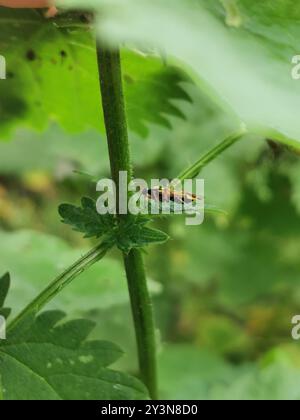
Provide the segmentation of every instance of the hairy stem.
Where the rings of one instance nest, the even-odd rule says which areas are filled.
[[[101,244],[91,250],[68,268],[53,281],[26,307],[20,313],[8,326],[8,332],[13,330],[21,322],[26,318],[35,315],[66,286],[84,271],[98,261],[102,259],[109,250],[110,246]]]
[[[156,363],[155,356],[156,352],[155,333],[155,329],[153,319],[153,313],[152,302],[148,292],[142,254],[139,250],[132,250],[128,255],[124,255],[124,260],[128,284],[129,291],[131,299],[131,305],[134,321],[137,341],[139,362],[142,377],[148,388],[153,399],[157,399],[156,390],[157,386],[156,381]],[[138,288],[136,285],[138,279]]]
[[[124,99],[122,83],[121,64],[120,54],[119,50],[110,50],[98,44],[98,58],[100,82],[104,115],[110,159],[112,177],[116,184],[118,194],[119,190],[119,171],[127,171],[129,181],[132,176],[132,171],[130,157],[127,125]],[[152,399],[157,399],[156,347],[155,344],[155,331],[152,306],[150,296],[148,291],[145,272],[142,255],[140,250],[133,250],[127,255],[123,255],[134,322],[139,360],[140,375],[143,381],[148,388],[150,395]],[[132,217],[129,215],[119,215],[119,217]]]
[[[193,179],[199,174],[201,170],[218,156],[235,143],[243,137],[247,132],[246,128],[242,127],[241,129],[233,133],[226,138],[220,143],[216,146],[203,155],[200,159],[191,166],[185,170],[176,178],[183,182],[186,179]]]

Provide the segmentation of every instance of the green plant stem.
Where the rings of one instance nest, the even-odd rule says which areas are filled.
[[[68,268],[53,281],[26,307],[22,310],[20,314],[15,318],[12,321],[8,326],[8,333],[14,329],[26,318],[35,315],[66,286],[84,271],[98,261],[102,259],[109,250],[110,246],[101,244],[91,250]]]
[[[142,378],[150,391],[150,394],[153,399],[157,399],[156,356],[156,350],[155,329],[153,317],[153,312],[152,301],[148,291],[142,253],[138,250],[132,250],[128,255],[124,255],[124,261],[126,272],[128,285],[131,301],[131,305],[134,321],[137,341],[139,362]],[[138,288],[136,284],[138,279]]]
[[[112,177],[117,186],[117,194],[119,189],[119,171],[127,171],[129,181],[132,177],[132,171],[130,157],[127,125],[124,99],[122,83],[121,62],[119,50],[110,50],[98,44],[98,59],[101,93],[110,159]],[[155,342],[155,331],[153,313],[150,296],[148,291],[145,272],[142,255],[140,250],[131,250],[128,255],[123,255],[134,322],[139,360],[140,376],[147,387],[152,399],[157,399],[156,347]],[[129,215],[120,215],[117,217],[132,217]]]
[[[176,178],[182,182],[186,179],[192,179],[196,177],[204,167],[212,161],[223,152],[230,147],[244,136],[247,132],[246,128],[242,127],[241,129],[233,133],[226,138],[220,143],[216,146],[203,155],[200,159],[191,166],[182,172],[182,173]]]

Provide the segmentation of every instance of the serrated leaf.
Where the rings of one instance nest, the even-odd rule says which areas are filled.
[[[300,4],[291,0],[269,0],[262,2],[247,0],[233,1],[234,7],[223,7],[227,2],[200,0],[193,1],[187,0],[88,0],[66,0],[64,4],[74,6],[82,4],[86,7],[90,6],[99,11],[98,33],[102,40],[105,36],[110,45],[125,42],[138,43],[138,45],[154,45],[186,65],[191,70],[200,87],[225,108],[234,113],[240,120],[245,122],[251,131],[291,144],[299,146],[300,136],[300,125],[298,113],[300,106],[300,83],[292,77],[292,58],[299,54],[299,38],[300,32],[298,22],[300,15]]]
[[[84,233],[86,237],[100,236],[107,235],[107,240],[117,245],[120,250],[127,253],[134,248],[141,248],[153,244],[161,244],[165,242],[169,239],[168,235],[158,230],[144,226],[151,221],[148,217],[141,216],[124,218],[118,224],[114,216],[109,214],[103,215],[98,214],[95,201],[89,198],[83,198],[81,203],[83,207],[78,207],[68,204],[64,204],[59,207],[59,214],[61,215],[63,223],[71,225],[75,231]]]
[[[9,338],[0,343],[0,368],[2,395],[4,400],[106,400],[133,399],[148,399],[146,389],[138,380],[126,374],[109,369],[108,366],[117,360],[123,354],[117,345],[103,341],[88,341],[88,337],[94,326],[91,321],[79,320],[64,322],[65,313],[60,312],[45,312],[35,319],[30,327],[19,338],[15,336],[11,342]]]
[[[165,233],[162,231],[144,226],[140,231],[138,231],[136,236],[134,236],[134,241],[132,242],[136,244],[132,247],[140,247],[147,246],[151,244],[161,244],[166,242],[169,240],[169,236]]]
[[[131,51],[122,54],[122,63],[124,70],[124,81],[125,97],[127,106],[126,109],[128,116],[129,128],[145,138],[149,133],[149,124],[155,124],[163,126],[167,128],[172,128],[169,116],[185,119],[185,116],[179,105],[181,101],[192,102],[191,98],[184,88],[184,83],[191,83],[191,79],[179,68],[169,65],[163,64],[161,60],[154,56],[144,56],[132,53]]]
[[[94,35],[88,23],[82,23],[80,14],[62,15],[55,19],[45,19],[34,10],[9,9],[0,7],[0,19],[3,29],[0,35],[0,51],[7,61],[7,80],[0,80],[0,133],[1,137],[8,137],[17,126],[25,126],[41,131],[47,127],[50,121],[56,121],[65,129],[71,133],[80,132],[93,128],[104,131],[99,84]],[[187,79],[183,72],[163,64],[159,58],[123,51],[124,67],[124,84],[129,126],[132,130],[143,136],[147,135],[149,122],[167,126],[171,125],[169,116],[184,117],[180,108],[173,100],[190,101],[181,84]]]
[[[100,215],[97,211],[96,206],[96,202],[92,199],[85,197],[81,199],[81,207],[77,207],[73,205],[67,204],[63,204],[59,206],[59,213],[62,218],[62,222],[72,226],[73,230],[84,233],[86,238],[95,237],[99,238],[104,235],[108,234],[114,229],[115,225],[115,221],[113,215],[108,214]]]
[[[154,244],[161,244],[167,242],[170,237],[162,231],[145,226],[150,220],[144,217],[137,217],[127,220],[123,224],[121,221],[119,228],[116,232],[116,243],[119,249],[126,253],[135,248],[142,248],[149,245]]]

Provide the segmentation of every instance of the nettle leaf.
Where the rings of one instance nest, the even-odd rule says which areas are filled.
[[[55,19],[46,19],[35,10],[21,10],[0,8],[0,19],[3,29],[0,35],[0,53],[5,57],[7,66],[7,80],[0,80],[0,136],[4,138],[9,136],[15,127],[24,126],[41,131],[47,127],[50,121],[56,121],[66,130],[73,133],[95,128],[104,132],[95,44],[94,36],[89,23],[82,21],[83,15],[63,15]],[[127,51],[123,51],[125,96],[127,103],[129,128],[143,136],[147,135],[149,122],[166,126],[170,125],[169,116],[183,117],[180,107],[172,100],[191,101],[181,84],[188,80],[182,71],[164,64],[160,58]]]
[[[94,237],[98,238],[109,233],[114,229],[115,225],[115,221],[113,216],[109,214],[101,215],[97,212],[96,206],[96,202],[90,198],[84,197],[81,201],[81,207],[77,207],[73,205],[69,204],[64,204],[60,205],[59,209],[59,213],[63,220],[61,221],[64,223],[72,226],[74,230],[80,232],[84,233],[86,238]]]
[[[149,245],[154,244],[163,244],[169,240],[169,236],[165,233],[159,230],[147,227],[146,224],[150,222],[149,218],[139,216],[130,218],[124,222],[121,221],[119,228],[116,232],[116,242],[119,249],[126,253],[135,248],[142,248]]]
[[[5,301],[7,297],[10,286],[10,275],[11,274],[7,273],[0,278],[0,316],[2,316],[7,319],[11,312],[11,308],[6,308],[4,307]]]
[[[123,373],[109,369],[109,365],[117,361],[123,354],[122,350],[112,343],[104,341],[91,341],[87,339],[96,325],[92,321],[81,319],[65,321],[66,313],[59,311],[47,311],[36,317],[28,317],[14,329],[8,331],[6,340],[0,340],[0,395],[3,400],[96,400],[143,399],[148,398],[147,391],[142,383],[135,378]],[[3,306],[9,289],[10,281],[10,274],[5,274],[0,280],[0,309]]]
[[[118,224],[115,217],[109,214],[101,215],[97,212],[96,203],[92,198],[83,198],[81,202],[82,206],[78,207],[68,204],[62,204],[59,208],[59,213],[62,218],[62,222],[72,226],[74,230],[85,234],[85,237],[95,237],[106,236],[105,240],[117,245],[120,250],[127,253],[134,248],[141,248],[151,244],[161,244],[165,242],[169,239],[168,235],[156,229],[147,227],[146,224],[151,221],[149,217],[143,216],[132,216],[122,220]]]
[[[21,334],[8,335],[8,339],[0,342],[0,368],[2,395],[4,400],[97,400],[148,399],[147,392],[143,384],[138,380],[126,374],[109,369],[108,366],[120,358],[122,352],[119,347],[109,342],[101,341],[89,341],[88,337],[95,326],[93,322],[81,319],[65,322],[65,313],[57,311],[51,311],[40,314]]]
[[[300,28],[298,22],[300,18],[300,3],[292,0],[267,0],[263,2],[250,0],[224,1],[186,0],[67,0],[63,4],[74,6],[82,4],[86,7],[90,6],[99,11],[97,28],[100,38],[106,37],[110,44],[124,42],[138,43],[138,45],[154,45],[186,65],[190,69],[199,86],[220,104],[246,123],[251,131],[291,144],[299,146],[300,138],[300,82],[292,77],[292,58],[299,54]]]
[[[191,102],[193,101],[184,88],[184,83],[191,83],[191,79],[181,70],[177,67],[169,65],[163,64],[161,59],[154,56],[135,54],[131,52],[125,52],[122,59],[125,95],[127,107],[126,108],[128,119],[130,129],[145,137],[149,134],[149,129],[148,125],[151,123],[163,126],[167,128],[172,128],[169,116],[185,119],[185,115],[179,106],[180,101]]]

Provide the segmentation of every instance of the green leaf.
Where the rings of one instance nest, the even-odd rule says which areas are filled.
[[[71,225],[76,231],[85,233],[85,237],[99,237],[104,235],[108,236],[106,240],[116,244],[120,250],[127,253],[134,248],[141,248],[151,244],[161,244],[165,242],[169,239],[168,235],[156,229],[144,226],[151,221],[148,217],[141,216],[133,217],[129,217],[124,220],[122,219],[119,224],[114,216],[109,214],[103,215],[98,214],[95,201],[89,198],[82,198],[82,207],[77,207],[68,204],[64,204],[59,207],[59,212],[62,218],[63,223]]]
[[[162,231],[144,226],[149,222],[149,218],[141,217],[140,216],[135,218],[131,218],[120,224],[119,228],[116,232],[116,241],[118,248],[127,254],[131,249],[136,248],[142,248],[149,245],[154,244],[161,244],[166,242],[169,240],[169,236]]]
[[[45,19],[34,10],[17,10],[1,8],[0,13],[0,20],[5,30],[1,31],[0,40],[0,52],[5,56],[7,64],[7,80],[0,83],[1,131],[2,136],[7,136],[16,125],[22,125],[39,130],[45,129],[51,119],[63,125],[65,129],[74,132],[96,126],[100,129],[100,112],[98,104],[99,96],[95,87],[97,83],[96,64],[92,46],[93,38],[88,30],[76,28],[78,21],[74,20],[74,28],[59,28],[55,21]]]
[[[191,84],[191,80],[179,67],[163,64],[161,60],[154,56],[135,54],[129,51],[122,53],[122,62],[124,77],[124,86],[129,128],[143,137],[146,137],[149,133],[149,124],[156,124],[168,128],[173,128],[169,117],[176,117],[181,119],[185,119],[185,115],[179,106],[181,102],[192,102],[191,98],[184,87],[184,84],[189,83]]]
[[[298,23],[300,16],[300,5],[292,0],[269,0],[262,3],[250,0],[240,0],[232,3],[235,7],[229,7],[231,2],[176,0],[126,0],[113,0],[113,7],[108,0],[68,0],[63,4],[75,6],[84,4],[86,8],[90,5],[99,10],[98,33],[101,38],[106,37],[110,44],[124,42],[135,42],[139,45],[154,45],[179,61],[191,70],[200,87],[225,108],[232,111],[240,120],[245,122],[250,130],[285,142],[298,145],[300,138],[300,122],[298,115],[300,104],[300,83],[291,76],[292,66],[291,61],[293,56],[298,54],[300,31]]]
[[[99,238],[104,235],[108,234],[114,229],[115,225],[114,217],[111,214],[101,215],[97,212],[96,206],[96,202],[90,198],[84,197],[81,201],[82,207],[77,207],[73,205],[68,204],[64,204],[60,205],[59,209],[59,213],[63,220],[61,221],[64,223],[72,226],[74,230],[80,232],[84,233],[86,238],[95,237]]]
[[[76,320],[64,322],[65,313],[57,312],[46,312],[37,317],[21,336],[15,335],[0,343],[0,367],[1,383],[3,399],[8,400],[92,400],[147,399],[147,392],[144,386],[136,379],[126,374],[109,369],[108,366],[116,361],[122,355],[122,351],[118,347],[111,343],[103,341],[89,341],[88,337],[94,327],[94,323],[84,320]]]
[[[81,15],[76,14],[59,16],[55,19],[45,19],[34,10],[21,10],[0,8],[0,18],[3,28],[0,35],[0,53],[5,56],[7,64],[7,79],[0,82],[0,133],[1,137],[8,137],[17,126],[25,126],[41,131],[47,127],[50,121],[58,122],[63,128],[72,133],[81,132],[93,128],[104,132],[95,44],[93,32],[87,22],[83,23]],[[149,122],[170,127],[170,116],[184,117],[177,101],[191,101],[181,84],[188,80],[183,72],[173,67],[164,65],[158,57],[123,51],[124,67],[124,84],[127,101],[129,127],[140,135],[147,136]]]

